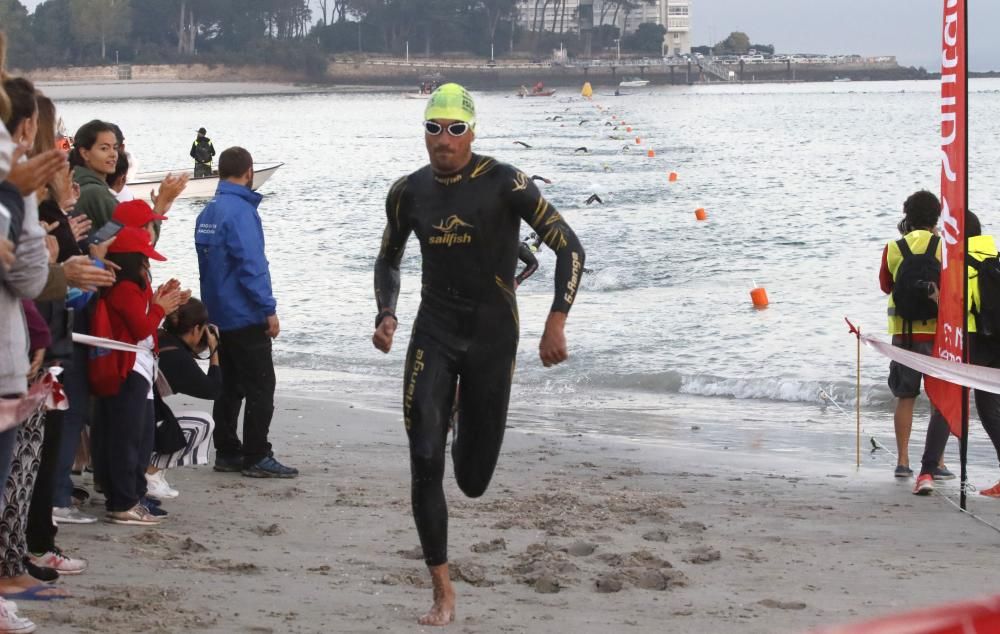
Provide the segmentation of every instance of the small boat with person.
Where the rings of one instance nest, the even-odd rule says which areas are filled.
[[[193,168],[182,168],[173,170],[141,173],[134,176],[134,180],[128,182],[127,185],[136,197],[146,199],[149,191],[158,190],[161,182],[169,174],[177,175],[186,173],[191,177],[184,190],[177,199],[213,198],[219,182],[218,172],[214,170],[211,176],[197,178],[193,177]],[[254,163],[254,180],[252,188],[255,191],[267,181],[283,163]]]

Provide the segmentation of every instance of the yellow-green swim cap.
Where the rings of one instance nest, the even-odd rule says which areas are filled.
[[[424,120],[445,119],[467,122],[474,130],[476,121],[475,105],[471,95],[464,87],[455,83],[447,83],[436,89],[431,95],[427,103],[424,114]]]

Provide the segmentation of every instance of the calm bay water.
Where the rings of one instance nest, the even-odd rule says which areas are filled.
[[[848,315],[869,332],[885,332],[885,300],[876,281],[881,248],[895,233],[902,200],[915,189],[939,190],[937,85],[934,81],[657,88],[622,97],[596,96],[593,104],[560,91],[550,99],[518,99],[499,93],[476,94],[480,117],[476,150],[554,180],[542,190],[581,236],[593,273],[586,276],[567,329],[572,360],[556,369],[543,369],[535,352],[552,292],[553,254],[543,250],[540,271],[520,288],[522,339],[513,399],[514,419],[519,425],[628,435],[649,440],[689,438],[697,425],[708,443],[750,449],[819,451],[840,458],[853,452],[853,420],[823,402],[818,391],[826,388],[846,409],[854,409],[855,344],[842,319]],[[95,117],[121,124],[140,171],[186,166],[195,128],[206,126],[217,148],[242,144],[259,160],[286,163],[264,187],[261,210],[283,331],[275,345],[285,388],[321,392],[396,408],[409,329],[419,298],[419,249],[413,241],[404,260],[401,325],[392,355],[384,356],[369,343],[373,324],[372,267],[384,222],[384,199],[390,182],[426,162],[420,124],[424,102],[386,93],[58,103],[69,129]],[[974,80],[971,85],[971,206],[988,230],[1000,230],[1000,185],[993,173],[1000,149],[1000,80]],[[159,246],[171,261],[153,270],[162,279],[175,275],[197,291],[197,265],[192,246],[194,219],[203,203],[181,202],[172,211]],[[866,351],[862,371],[866,426],[891,442],[891,399],[885,384],[887,361]],[[754,282],[767,288],[772,304],[766,311],[752,310],[748,294]],[[990,462],[982,430],[974,425],[974,460]],[[608,126],[612,113],[635,129],[632,134]],[[708,222],[694,220],[697,207],[708,210]],[[605,204],[583,204],[596,191]]]

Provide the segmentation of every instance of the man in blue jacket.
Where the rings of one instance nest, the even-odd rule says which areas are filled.
[[[219,350],[224,390],[214,406],[216,458],[215,471],[241,471],[244,476],[294,478],[299,472],[276,461],[267,438],[274,408],[275,376],[272,357],[272,339],[278,336],[280,330],[265,251],[262,225],[257,210],[263,196],[252,191],[253,161],[248,151],[237,146],[222,152],[218,164],[220,181],[215,196],[196,219],[195,242],[199,261],[201,296],[211,318],[220,330]],[[237,434],[239,412],[244,398],[246,402],[243,443]]]

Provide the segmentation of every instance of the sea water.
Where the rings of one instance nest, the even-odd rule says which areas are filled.
[[[554,256],[543,248],[538,272],[518,290],[522,329],[510,424],[524,428],[619,435],[647,442],[707,443],[722,449],[794,453],[848,462],[854,459],[856,344],[843,319],[848,316],[867,333],[884,333],[886,300],[878,286],[881,248],[897,234],[903,199],[920,188],[939,191],[939,85],[935,82],[854,82],[849,84],[727,85],[633,89],[618,98],[601,89],[591,102],[561,88],[553,98],[520,99],[503,92],[476,93],[479,118],[475,150],[552,180],[540,188],[574,228],[586,248],[588,269],[566,330],[571,359],[556,368],[543,369],[536,352],[553,291]],[[373,349],[373,265],[385,221],[384,200],[393,180],[427,163],[421,126],[423,102],[384,92],[59,102],[70,131],[92,117],[119,123],[140,171],[185,167],[196,129],[205,126],[218,151],[234,144],[249,148],[256,160],[285,163],[263,187],[262,217],[282,332],[274,345],[284,392],[310,392],[395,409],[400,401],[405,348],[419,299],[419,248],[413,239],[403,260],[400,326],[391,355]],[[1000,187],[994,173],[1000,147],[1000,80],[972,80],[970,102],[970,207],[981,216],[985,232],[1000,231]],[[180,201],[170,213],[159,247],[171,260],[153,267],[157,278],[177,277],[198,292],[197,263],[193,248],[194,220],[205,201]],[[862,408],[865,430],[892,448],[891,397],[885,384],[889,361],[866,349],[862,361]],[[972,457],[985,483],[996,464],[982,429],[973,421]],[[910,458],[919,462],[927,411],[918,407]],[[748,295],[754,284],[766,287],[772,305],[755,311]],[[703,206],[709,220],[697,222],[694,211]],[[584,204],[596,192],[604,204]]]

